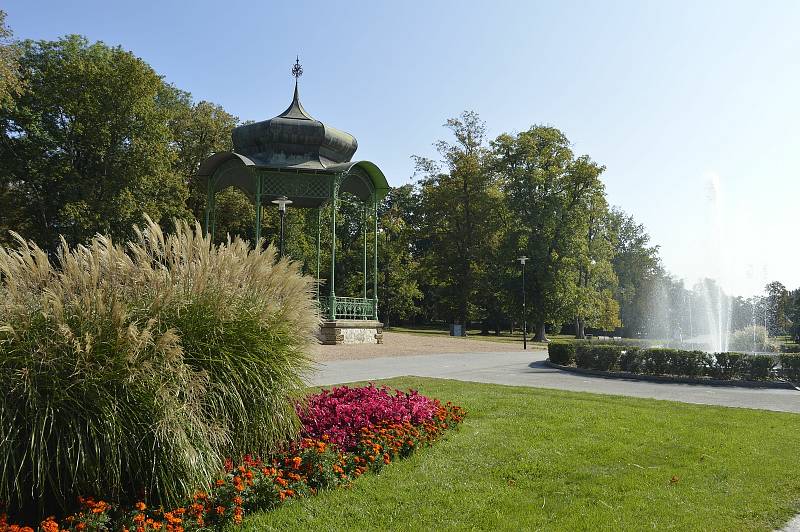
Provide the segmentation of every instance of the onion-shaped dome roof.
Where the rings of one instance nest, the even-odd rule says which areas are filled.
[[[234,152],[244,155],[261,165],[278,168],[324,169],[333,165],[350,162],[358,146],[356,139],[350,134],[324,124],[310,116],[305,110],[300,102],[298,86],[296,81],[293,100],[285,111],[272,119],[236,127],[232,134]]]

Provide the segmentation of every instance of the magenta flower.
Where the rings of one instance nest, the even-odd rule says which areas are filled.
[[[370,428],[379,423],[386,422],[420,424],[431,419],[439,404],[438,400],[426,397],[413,390],[406,393],[399,390],[393,390],[385,386],[378,387],[371,384],[365,387],[352,388],[347,386],[336,387],[311,396],[304,405],[298,405],[297,410],[303,426],[302,436],[317,439],[327,435],[330,441],[344,450],[351,450],[359,441],[360,430],[365,427]]]

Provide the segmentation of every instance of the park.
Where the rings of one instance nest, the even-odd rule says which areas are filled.
[[[800,530],[800,280],[793,266],[800,257],[789,241],[793,176],[791,135],[768,141],[763,132],[800,118],[783,89],[800,83],[773,62],[790,61],[800,42],[789,37],[800,10],[788,2],[758,11],[753,3],[700,6],[508,5],[298,6],[257,6],[235,26],[224,27],[213,4],[201,1],[191,14],[167,4],[160,16],[132,7],[37,2],[0,12],[0,532],[309,530]],[[447,20],[464,30],[443,41],[438,28]],[[572,37],[559,64],[552,57],[567,31]],[[740,105],[739,126],[729,125],[732,101]],[[349,38],[330,38],[333,26]]]

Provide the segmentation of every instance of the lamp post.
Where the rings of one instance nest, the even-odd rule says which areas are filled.
[[[279,258],[283,258],[284,254],[284,230],[285,224],[286,206],[294,203],[285,196],[282,196],[272,201],[272,203],[277,205],[279,210],[280,216],[280,228],[279,251]]]
[[[523,349],[526,350],[527,348],[527,322],[526,307],[525,272],[525,265],[528,258],[524,255],[517,258],[517,262],[518,260],[522,266],[522,290],[523,312]]]

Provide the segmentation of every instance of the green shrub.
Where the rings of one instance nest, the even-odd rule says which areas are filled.
[[[709,360],[707,355],[700,351],[690,351],[668,348],[652,348],[641,351],[641,369],[646,373],[656,375],[668,375],[688,377],[696,377],[705,374]]]
[[[576,344],[575,363],[578,368],[584,368],[588,369],[592,365],[591,361],[592,355],[592,344],[588,342],[584,342]]]
[[[747,379],[757,381],[767,380],[772,376],[772,372],[776,365],[776,359],[769,355],[750,355],[744,357],[744,373]]]
[[[582,368],[595,370],[608,371],[616,367],[621,354],[624,348],[622,345],[611,345],[583,344],[577,346],[576,353],[576,365]]]
[[[552,341],[548,345],[548,350],[549,360],[555,364],[566,365],[574,364],[575,358],[575,352],[576,350],[575,343],[567,342]]]
[[[255,251],[239,239],[214,247],[197,226],[177,223],[176,233],[166,236],[151,221],[126,247],[98,235],[87,245],[69,249],[64,243],[53,260],[33,244],[19,238],[16,250],[0,248],[0,465],[0,500],[9,503],[11,512],[41,517],[70,508],[78,494],[98,494],[115,503],[146,492],[150,503],[172,505],[212,481],[225,456],[238,456],[250,452],[263,455],[300,428],[291,399],[304,388],[301,373],[309,367],[306,351],[318,322],[311,297],[312,280],[299,274],[297,266],[286,261],[275,262],[275,250]]]
[[[780,347],[780,351],[783,353],[800,353],[800,344],[782,344]]]
[[[650,348],[640,350],[640,361],[639,368],[641,372],[653,375],[663,375],[667,374],[671,364],[672,349],[664,348]]]
[[[779,358],[781,368],[780,369],[780,375],[784,378],[793,383],[800,383],[800,354],[796,353],[781,354]]]
[[[620,370],[626,372],[636,373],[640,371],[641,358],[640,355],[640,349],[636,347],[627,347],[621,354],[618,363]]]
[[[714,353],[715,362],[712,365],[711,376],[717,379],[724,380],[738,379],[742,376],[745,365],[744,355],[737,353]]]
[[[673,350],[670,354],[670,362],[668,372],[669,374],[688,377],[697,377],[706,375],[711,364],[711,358],[707,353],[700,351],[689,351]]]

